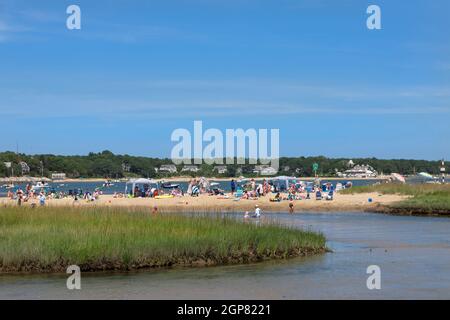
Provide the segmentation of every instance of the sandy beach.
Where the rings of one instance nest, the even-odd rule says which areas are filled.
[[[167,212],[171,211],[182,212],[209,211],[207,212],[243,212],[247,211],[252,212],[257,204],[259,205],[263,212],[287,212],[289,209],[289,201],[273,202],[269,201],[272,195],[270,195],[254,200],[243,199],[236,201],[228,194],[229,198],[224,198],[216,196],[204,195],[197,197],[186,196],[160,199],[148,198],[115,198],[111,195],[103,195],[96,201],[79,200],[75,203],[72,198],[56,199],[47,199],[46,206],[106,206],[125,207],[129,208],[136,207],[147,207],[150,209],[156,206],[159,212]],[[378,206],[391,204],[408,198],[407,196],[397,195],[382,195],[378,193],[344,194],[337,193],[332,201],[310,199],[308,200],[298,200],[294,201],[294,212],[310,211],[319,212],[346,211],[365,211],[378,208]],[[16,201],[5,198],[1,198],[0,201],[1,206],[12,205],[16,205]],[[38,200],[31,200],[22,205],[28,206],[35,202],[38,206]],[[367,201],[371,198],[372,202]]]

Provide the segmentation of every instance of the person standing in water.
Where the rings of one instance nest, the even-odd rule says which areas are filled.
[[[255,205],[255,212],[254,216],[255,218],[259,218],[261,215],[261,210],[258,205]]]
[[[294,204],[292,200],[289,202],[289,213],[292,214],[294,213]]]

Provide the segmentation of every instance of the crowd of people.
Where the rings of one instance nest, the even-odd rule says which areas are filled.
[[[196,197],[202,194],[224,198],[232,198],[236,201],[243,199],[254,200],[270,195],[269,201],[274,202],[289,201],[289,211],[293,213],[294,207],[294,200],[311,199],[315,195],[316,200],[321,200],[323,196],[327,200],[333,200],[333,196],[335,189],[332,183],[328,183],[306,182],[291,180],[271,180],[265,179],[258,181],[252,178],[239,180],[231,179],[230,184],[230,194],[219,187],[224,185],[217,182],[211,182],[204,178],[193,178],[188,182],[186,193],[179,183],[166,183],[162,182],[153,184],[145,184],[133,185],[132,189],[124,193],[120,192],[114,192],[113,198],[141,198],[146,197],[153,198],[180,197],[185,195]],[[20,187],[14,192],[8,189],[8,198],[16,200],[18,205],[29,202],[34,206],[38,204],[43,207],[48,199],[59,199],[72,197],[75,203],[82,199],[88,202],[93,202],[99,199],[102,194],[101,188],[96,188],[94,192],[86,191],[79,189],[58,192],[46,186],[32,186],[28,184],[23,191]],[[260,215],[260,208],[256,207],[255,211]]]

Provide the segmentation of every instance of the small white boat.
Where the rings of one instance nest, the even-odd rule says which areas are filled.
[[[49,188],[49,187],[48,183],[46,183],[38,182],[37,184],[32,186],[31,189],[32,190],[37,190],[45,188]]]
[[[0,187],[7,189],[11,189],[15,187],[14,184],[5,184]]]

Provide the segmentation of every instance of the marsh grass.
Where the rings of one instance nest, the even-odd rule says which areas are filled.
[[[344,194],[351,194],[358,193],[377,192],[383,194],[397,194],[413,196],[406,200],[390,205],[389,208],[396,210],[399,214],[403,211],[406,213],[433,214],[441,214],[446,215],[450,214],[450,184],[419,184],[415,185],[401,184],[381,184],[379,185],[355,187],[341,191]]]
[[[57,207],[33,208],[6,207],[0,209],[0,271],[43,271],[64,272],[68,265],[76,264],[83,270],[122,270],[179,265],[209,265],[254,262],[272,258],[281,258],[325,252],[325,239],[323,235],[286,227],[272,223],[257,225],[253,223],[245,223],[232,218],[204,216],[165,214],[152,215],[148,210],[138,209],[131,210],[115,208],[61,208]]]

